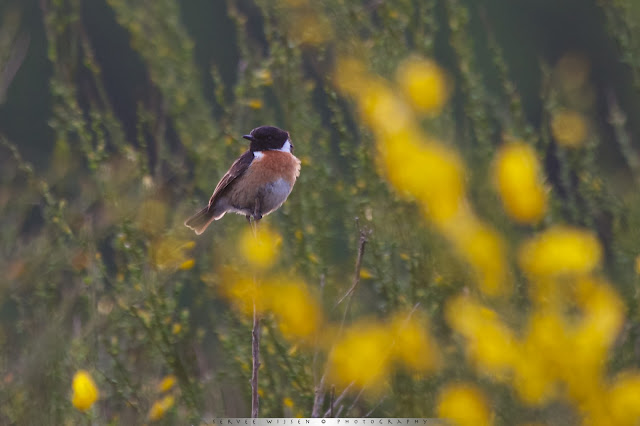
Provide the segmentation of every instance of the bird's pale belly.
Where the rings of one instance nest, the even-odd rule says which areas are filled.
[[[252,191],[232,192],[227,200],[227,205],[231,208],[228,210],[245,215],[254,215],[254,213],[264,216],[275,210],[283,204],[286,200],[292,189],[292,185],[284,179],[280,178],[274,181],[256,188]]]

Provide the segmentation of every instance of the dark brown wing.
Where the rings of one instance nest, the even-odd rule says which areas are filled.
[[[240,156],[232,165],[228,172],[223,177],[217,185],[209,201],[209,207],[213,206],[216,201],[234,181],[244,173],[254,159],[254,153],[248,150]]]

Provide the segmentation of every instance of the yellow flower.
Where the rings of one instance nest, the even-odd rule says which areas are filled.
[[[261,291],[257,284],[253,279],[246,276],[225,272],[223,275],[222,284],[217,288],[221,295],[231,301],[236,309],[245,315],[252,316],[254,304],[255,303],[257,311],[261,312],[264,308],[263,299],[261,296]]]
[[[449,91],[447,79],[445,74],[439,66],[433,61],[417,58],[411,58],[400,65],[397,72],[397,80],[405,95],[416,109],[422,112],[435,114],[439,113],[449,97]]]
[[[562,111],[554,115],[551,122],[551,127],[552,133],[557,142],[562,145],[567,147],[574,148],[580,146],[587,136],[587,124],[583,115],[574,111]]]
[[[166,375],[160,383],[157,388],[159,392],[166,392],[173,388],[176,382],[176,377],[173,375]]]
[[[558,313],[551,311],[539,311],[534,313],[529,321],[527,333],[521,346],[522,350],[520,356],[516,357],[514,367],[514,386],[520,397],[524,402],[532,405],[541,404],[553,397],[556,389],[554,385],[565,368],[566,352],[570,345],[567,334],[566,325],[562,318]],[[529,355],[534,353],[538,355],[534,357]]]
[[[582,395],[586,390],[592,390],[600,384],[592,378],[598,378],[601,370],[608,357],[608,353],[623,324],[624,318],[624,305],[622,301],[610,286],[590,279],[581,279],[576,285],[576,303],[583,312],[583,320],[578,322],[570,334],[572,355],[571,360],[571,368],[565,370],[566,374],[565,378],[572,393],[578,396]]]
[[[188,270],[192,268],[195,264],[195,260],[191,258],[186,260],[182,263],[180,264],[179,269],[184,270]]]
[[[303,283],[295,282],[273,282],[262,285],[260,289],[261,304],[265,309],[273,312],[278,321],[278,325],[283,334],[288,337],[292,337],[303,338],[308,337],[314,333],[320,328],[322,321],[322,315],[320,307],[307,288]]]
[[[270,70],[266,69],[259,69],[255,72],[255,76],[260,83],[266,86],[269,86],[273,84],[273,81],[272,76]]]
[[[291,408],[294,404],[293,400],[289,397],[285,397],[283,400],[284,407],[285,406]]]
[[[149,420],[156,421],[164,417],[167,411],[172,408],[175,403],[175,399],[173,395],[168,395],[159,400],[155,401],[150,410],[148,416]]]
[[[447,222],[441,229],[461,257],[469,263],[472,268],[480,288],[485,294],[492,295],[504,294],[508,289],[506,257],[504,243],[498,233],[475,217],[473,213],[465,206],[453,220]]]
[[[521,400],[527,404],[532,405],[541,405],[556,396],[553,377],[549,375],[545,364],[538,361],[535,357],[529,356],[523,356],[517,360],[514,366],[513,379],[513,386]],[[540,351],[536,348],[534,348],[536,354]]]
[[[595,235],[589,231],[563,226],[554,226],[525,243],[520,248],[518,258],[521,269],[532,276],[555,276],[563,274],[587,274],[599,266],[602,256],[602,249]]]
[[[365,268],[361,268],[360,273],[360,278],[363,279],[369,279],[373,277],[373,275],[369,270]]]
[[[440,392],[437,405],[437,413],[438,417],[447,419],[453,421],[453,424],[461,426],[480,426],[492,424],[491,413],[484,395],[478,388],[470,384],[453,384],[446,387]]]
[[[381,140],[379,145],[385,171],[390,183],[401,193],[407,193],[419,200],[423,205],[428,218],[439,228],[450,222],[464,204],[464,174],[461,160],[455,152],[437,143],[426,141],[419,133],[415,133],[411,130],[401,132],[391,138],[385,138]]]
[[[182,330],[182,326],[178,323],[174,323],[172,327],[172,334],[175,335],[179,334]]]
[[[458,296],[448,303],[446,307],[446,315],[447,321],[452,328],[464,336],[468,341],[467,353],[481,371],[502,376],[513,364],[518,353],[515,343],[515,338],[510,330],[500,322],[496,313],[467,297],[463,296]]]
[[[393,350],[395,358],[403,362],[406,367],[412,370],[421,372],[430,370],[437,366],[439,359],[437,351],[436,353],[437,346],[428,332],[426,319],[414,316],[407,319],[407,313],[395,314],[391,323],[391,333],[394,337],[394,343]]]
[[[640,374],[637,372],[628,372],[620,375],[614,382],[609,390],[608,394],[609,412],[611,416],[612,424],[621,425],[637,425],[640,418],[640,404],[637,402],[640,394]]]
[[[265,225],[261,225],[254,234],[253,229],[247,227],[240,237],[239,244],[239,248],[240,252],[250,265],[259,268],[268,268],[276,262],[280,244],[281,244],[281,236]]]
[[[152,242],[150,249],[150,254],[152,261],[159,270],[174,270],[180,268],[191,259],[187,257],[187,251],[195,247],[195,242],[171,237],[167,237],[165,238],[159,238]]]
[[[329,371],[332,380],[344,387],[354,382],[357,387],[369,387],[375,389],[382,385],[388,376],[390,366],[389,351],[392,338],[386,327],[380,324],[367,324],[363,323],[355,325],[345,331],[343,336],[335,345],[329,356]]]
[[[525,143],[516,142],[507,144],[500,149],[496,157],[493,167],[494,184],[499,192],[504,207],[508,215],[517,222],[534,224],[541,220],[547,208],[547,193],[541,180],[541,169],[534,149]]]
[[[96,402],[99,397],[99,392],[90,374],[84,370],[80,370],[73,376],[72,387],[73,391],[72,402],[75,408],[81,411],[87,411]]]
[[[398,97],[397,97],[393,90],[383,83],[372,79],[370,87],[360,94],[361,110],[364,120],[369,124],[379,137],[393,137],[398,135],[404,130],[410,127],[413,119],[410,108]]]
[[[262,100],[258,99],[250,99],[248,102],[248,106],[252,109],[256,109],[254,110],[261,109],[263,105],[263,104]]]

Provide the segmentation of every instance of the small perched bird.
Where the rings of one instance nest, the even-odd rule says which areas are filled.
[[[250,134],[242,136],[251,142],[249,149],[238,158],[217,185],[206,207],[185,221],[185,225],[195,231],[198,235],[202,234],[212,221],[217,220],[229,212],[245,215],[248,221],[258,221],[263,217],[279,208],[288,197],[300,172],[300,160],[292,154],[293,148],[289,133],[276,127],[262,126],[252,130]]]

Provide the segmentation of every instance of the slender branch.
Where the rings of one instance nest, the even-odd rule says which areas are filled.
[[[363,387],[358,394],[354,399],[352,403],[347,410],[346,413],[347,414],[353,409],[354,409],[364,392],[365,388]]]
[[[252,358],[253,362],[251,383],[252,395],[252,410],[251,414],[252,418],[257,418],[259,411],[258,382],[258,372],[260,365],[259,357],[260,321],[256,306],[255,299],[253,305],[253,318],[252,341]]]
[[[368,229],[361,229],[360,232],[359,246],[355,269],[355,272],[352,286],[335,305],[338,306],[354,292],[360,280],[360,274],[361,266],[366,244],[367,243],[370,232]],[[345,309],[345,315],[347,310]]]
[[[336,399],[335,397],[335,386],[332,386],[331,393],[331,401],[329,409],[325,412],[323,417],[334,417],[334,407],[341,403],[353,386],[354,386],[355,382],[351,382],[342,392]]]
[[[318,336],[316,336],[316,348],[314,352],[313,361],[313,367],[314,383],[316,383],[314,401],[311,414],[311,418],[316,418],[320,415],[320,410],[324,402],[325,393],[324,390],[325,376],[324,372],[320,379],[319,384],[317,378],[318,370],[317,368],[319,351],[318,348]],[[323,272],[320,276],[320,287],[321,297],[324,290],[325,282],[325,275]]]
[[[631,137],[625,127],[627,120],[626,114],[621,109],[612,91],[607,92],[607,99],[609,111],[609,116],[608,120],[614,130],[615,140],[619,144],[620,149],[633,177],[637,183],[640,182],[640,162],[636,153],[633,148]]]
[[[373,413],[382,403],[386,398],[386,396],[383,396],[378,402],[364,417],[366,418],[370,417]],[[349,410],[354,407],[352,405]],[[348,414],[348,411],[347,412]]]
[[[258,382],[260,362],[260,319],[256,304],[256,299],[258,283],[255,273],[254,276],[253,314],[252,341],[252,376],[251,380],[252,402],[251,418],[257,418],[259,413],[259,405]],[[258,224],[254,217],[253,224],[250,219],[249,223],[253,230],[255,239],[257,244],[258,238]]]
[[[371,230],[367,228],[359,228],[359,244],[352,287],[339,299],[335,306],[339,306],[346,298],[347,302],[340,327],[339,335],[341,334],[344,327],[350,306],[353,294],[360,280],[360,274],[362,262],[365,250],[366,244],[371,233]],[[314,404],[312,410],[312,417],[317,418],[324,402],[325,394],[324,389],[327,373],[327,366],[315,391]],[[349,384],[338,398],[337,403],[343,399],[354,383]],[[323,416],[327,417],[333,409],[334,403],[332,400],[329,410]]]
[[[324,387],[326,375],[327,374],[323,374],[315,390],[315,395],[314,402],[311,415],[312,418],[317,418],[320,414],[320,410],[324,402],[325,394]]]
[[[335,394],[335,386],[332,386],[331,388],[330,399],[329,413],[329,417],[334,417]]]

